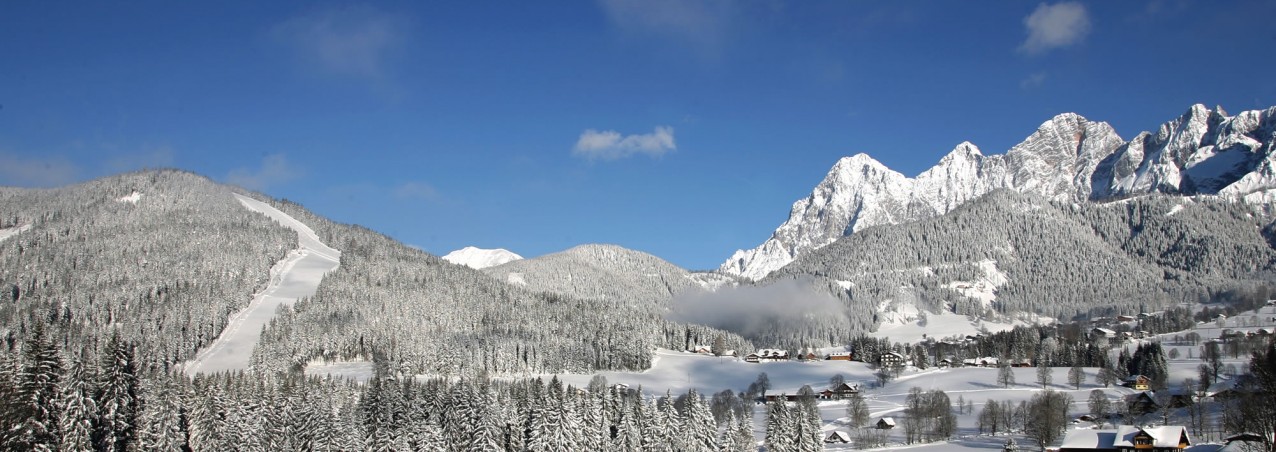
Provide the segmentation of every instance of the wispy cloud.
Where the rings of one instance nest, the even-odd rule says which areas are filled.
[[[431,185],[423,182],[414,181],[410,181],[398,185],[393,190],[394,196],[400,199],[407,200],[418,200],[432,202],[440,200],[440,193]]]
[[[1018,48],[1020,52],[1030,55],[1041,54],[1053,49],[1066,47],[1081,42],[1087,36],[1091,29],[1091,24],[1088,12],[1083,4],[1075,2],[1063,2],[1052,5],[1042,3],[1028,16],[1023,20],[1029,36]]]
[[[117,154],[108,159],[105,166],[115,173],[142,169],[153,169],[173,167],[175,163],[175,154],[171,147],[164,146],[154,148],[133,153]]]
[[[231,171],[226,178],[227,182],[236,185],[255,190],[263,190],[268,187],[289,182],[301,176],[302,172],[289,163],[284,154],[273,154],[265,157],[258,168],[239,168]]]
[[[35,157],[22,156],[4,151],[0,151],[0,185],[31,187],[52,187],[64,185],[74,182],[80,174],[80,170],[73,162],[61,156]]]
[[[370,6],[350,6],[319,10],[291,18],[275,26],[270,33],[276,40],[292,48],[300,60],[307,65],[332,75],[362,79],[373,83],[383,88],[393,85],[390,75],[390,58],[392,51],[406,40],[406,22],[398,17]]]
[[[646,134],[622,135],[618,132],[610,130],[600,131],[589,129],[581,134],[573,150],[574,156],[590,159],[614,160],[628,157],[638,154],[643,154],[653,157],[659,157],[676,149],[673,127],[668,126],[657,126],[652,133]]]
[[[1048,76],[1047,72],[1037,72],[1029,75],[1020,81],[1020,88],[1026,90],[1038,87],[1044,83]]]
[[[627,33],[671,39],[702,52],[717,53],[724,43],[729,23],[733,17],[732,2],[713,0],[599,0],[600,5],[610,21],[616,26]]]

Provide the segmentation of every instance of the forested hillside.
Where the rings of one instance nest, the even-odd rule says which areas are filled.
[[[261,369],[292,370],[315,358],[340,359],[360,358],[377,360],[404,374],[468,375],[482,373],[516,373],[648,368],[655,347],[682,349],[693,343],[708,343],[720,335],[731,348],[748,351],[753,347],[738,336],[701,326],[680,324],[666,320],[668,292],[660,299],[640,299],[619,290],[609,299],[603,290],[564,295],[546,286],[531,290],[416,250],[366,228],[336,224],[316,216],[289,202],[275,202],[275,206],[315,229],[324,242],[342,251],[341,268],[325,277],[315,298],[296,303],[292,312],[282,312],[264,335],[254,360]],[[604,288],[611,279],[591,268],[574,277],[585,287]],[[580,247],[590,252],[621,253],[614,247]],[[666,262],[664,267],[653,267],[673,281],[679,281]],[[664,262],[649,256],[651,266]],[[498,268],[526,263],[520,260]]]
[[[127,174],[56,189],[0,189],[0,214],[6,226],[30,226],[27,230],[0,242],[0,330],[12,350],[37,322],[44,324],[53,340],[94,353],[114,333],[135,345],[140,366],[161,369],[187,359],[221,332],[230,313],[246,305],[254,292],[265,285],[270,267],[296,245],[296,234],[243,207],[226,188],[197,175],[179,171],[152,171]]]
[[[536,292],[551,292],[589,300],[650,304],[665,306],[674,295],[696,285],[689,272],[652,255],[614,245],[591,244],[577,246],[564,251],[534,258],[516,261],[482,270],[500,280],[525,287]]]

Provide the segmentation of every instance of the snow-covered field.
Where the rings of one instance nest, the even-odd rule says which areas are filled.
[[[284,213],[265,203],[236,194],[236,198],[248,209],[266,215],[282,225],[298,232],[299,248],[290,252],[285,258],[276,263],[270,271],[270,281],[266,289],[256,295],[246,308],[232,315],[227,326],[218,338],[184,366],[184,371],[189,375],[225,371],[248,370],[252,351],[259,340],[262,328],[268,324],[280,306],[289,306],[299,298],[313,296],[324,274],[338,268],[340,252],[322,243],[312,229]]]
[[[830,361],[748,363],[738,358],[720,357],[658,349],[649,370],[641,372],[600,372],[611,384],[622,383],[634,388],[640,387],[650,396],[663,395],[667,390],[675,396],[693,387],[706,397],[725,389],[742,391],[764,371],[773,387],[768,393],[795,393],[805,384],[818,391],[828,388],[830,378],[839,374],[849,383],[860,383],[874,423],[882,416],[902,416],[905,400],[911,388],[944,391],[956,407],[959,400],[972,402],[973,410],[958,415],[958,431],[951,440],[929,444],[904,445],[902,429],[889,430],[887,445],[876,450],[946,451],[953,450],[1000,450],[1012,436],[1023,450],[1035,450],[1031,440],[1017,434],[992,436],[978,434],[978,415],[988,400],[1018,402],[1029,400],[1043,389],[1037,382],[1037,368],[1013,368],[1016,383],[1005,387],[997,384],[997,369],[973,367],[919,370],[910,367],[898,379],[876,388],[875,368],[860,362]],[[1068,414],[1074,418],[1088,412],[1087,401],[1092,390],[1102,389],[1113,402],[1137,391],[1117,386],[1105,388],[1096,383],[1098,368],[1084,368],[1085,380],[1078,389],[1067,383],[1068,367],[1053,368],[1048,389],[1070,394],[1074,402]],[[1177,348],[1180,358],[1169,359],[1171,387],[1178,387],[1185,378],[1196,378],[1200,346],[1174,343],[1173,338],[1191,331],[1156,336],[1167,351]],[[1203,339],[1216,338],[1224,328],[1245,331],[1276,325],[1276,307],[1265,308],[1228,319],[1220,326],[1212,321],[1193,328]],[[820,401],[824,435],[833,431],[856,432],[847,423],[845,401]],[[765,437],[765,405],[755,407],[755,434],[760,443]],[[559,378],[568,384],[584,388],[594,375],[560,374]],[[933,322],[919,329],[934,337],[943,337],[942,322]],[[1223,360],[1239,369],[1248,361],[1244,356]],[[825,450],[854,450],[851,444],[827,444]],[[1071,428],[1089,428],[1090,422],[1080,422]],[[1192,450],[1214,450],[1207,445]],[[1132,350],[1138,342],[1126,345]]]
[[[29,230],[31,227],[30,223],[26,225],[24,225],[8,228],[0,229],[0,241],[2,241],[20,233]]]

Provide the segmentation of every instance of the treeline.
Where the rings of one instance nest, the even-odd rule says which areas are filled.
[[[376,378],[364,385],[329,379],[305,378],[293,373],[198,376],[150,372],[134,367],[137,347],[115,336],[99,351],[68,350],[55,343],[40,325],[15,349],[0,349],[0,447],[6,450],[121,451],[129,450],[256,451],[304,450],[325,451],[369,450],[374,451],[557,451],[568,450],[627,451],[675,450],[690,451],[755,451],[750,405],[737,397],[717,395],[709,402],[693,391],[680,396],[644,397],[641,391],[612,386],[598,376],[587,388],[566,387],[556,377],[547,383],[539,379],[517,381]]]

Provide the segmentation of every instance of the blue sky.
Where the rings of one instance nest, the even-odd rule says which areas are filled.
[[[1221,105],[1231,113],[1276,105],[1275,3],[1269,1],[957,2],[605,0],[594,2],[0,2],[0,185],[54,186],[144,167],[178,167],[294,200],[334,220],[364,225],[439,255],[467,245],[505,248],[530,257],[585,243],[612,243],[652,253],[692,270],[714,268],[737,249],[757,246],[786,218],[790,204],[808,193],[839,157],[864,152],[910,177],[927,168],[962,141],[972,141],[986,154],[1003,153],[1056,113],[1071,112],[1111,123],[1125,139],[1181,115],[1191,104]]]

